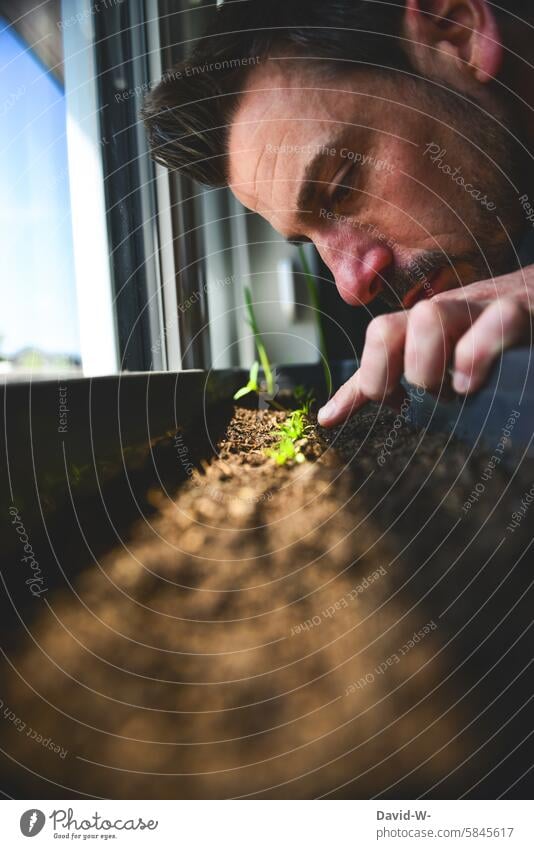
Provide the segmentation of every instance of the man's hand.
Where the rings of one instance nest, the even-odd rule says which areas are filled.
[[[521,343],[532,344],[532,316],[534,312],[534,265],[492,280],[478,282],[435,296],[431,299],[419,302],[412,309],[376,317],[369,325],[359,370],[338,391],[327,405],[319,411],[319,424],[329,427],[336,425],[350,417],[357,409],[370,400],[395,404],[403,393],[400,381],[403,374],[409,382],[435,394],[449,384],[449,374],[452,369],[452,387],[458,393],[467,394],[478,390],[486,379],[493,363],[503,350]]]

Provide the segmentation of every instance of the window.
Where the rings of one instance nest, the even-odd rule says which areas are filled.
[[[166,69],[186,54],[215,11],[208,0],[147,0],[143,3],[42,0],[0,0],[0,189],[2,201],[1,255],[0,371],[17,376],[80,370],[88,377],[123,372],[249,366],[255,349],[245,317],[243,289],[250,286],[271,358],[281,362],[315,362],[318,357],[315,321],[298,266],[297,250],[283,242],[261,218],[247,213],[226,189],[208,190],[178,173],[171,173],[152,163],[139,113],[145,96]]]
[[[0,312],[0,370],[5,373],[78,371],[81,365],[73,255],[66,132],[66,106],[60,66],[47,67],[29,43],[25,42],[12,24],[0,16],[0,194],[1,200],[0,253],[2,270],[0,288],[2,308]],[[50,36],[62,43],[54,32],[55,22],[50,20]]]

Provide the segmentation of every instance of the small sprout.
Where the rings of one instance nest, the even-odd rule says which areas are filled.
[[[277,465],[283,465],[290,461],[295,460],[297,452],[293,440],[289,437],[282,437],[274,448],[268,449],[267,454],[274,459]]]
[[[271,457],[279,465],[283,465],[289,462],[303,463],[306,459],[301,449],[306,442],[306,436],[311,428],[308,419],[311,405],[314,399],[310,392],[305,392],[306,400],[300,408],[290,413],[283,422],[277,425],[276,432],[280,433],[278,441],[273,448],[267,449],[267,456]]]
[[[252,392],[259,393],[260,389],[258,382],[259,362],[255,361],[250,369],[249,376],[249,380],[247,384],[236,392],[233,397],[234,400],[238,400],[243,397]]]

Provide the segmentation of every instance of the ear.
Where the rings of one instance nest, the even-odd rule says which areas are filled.
[[[494,14],[487,0],[406,0],[404,27],[406,36],[412,43],[412,52],[416,67],[421,71],[448,78],[453,70],[454,75],[469,75],[480,82],[485,83],[497,76],[502,66],[503,52],[500,29]]]

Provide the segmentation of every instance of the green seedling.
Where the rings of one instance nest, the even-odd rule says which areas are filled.
[[[308,410],[300,408],[294,411],[287,417],[285,421],[280,424],[278,428],[284,435],[296,441],[304,437],[306,432],[310,427],[307,420]]]
[[[247,384],[236,392],[233,397],[235,401],[243,397],[252,392],[259,394],[260,390],[258,382],[259,362],[255,361],[251,367],[249,374],[249,380]]]
[[[264,344],[260,333],[259,328],[253,307],[251,293],[250,289],[247,286],[244,290],[244,294],[247,313],[247,322],[251,328],[254,338],[255,346],[257,350],[265,378],[266,388],[268,395],[273,396],[275,388],[273,370]],[[259,368],[259,363],[255,361],[250,370],[248,383],[237,391],[234,396],[234,400],[238,400],[243,397],[252,392],[260,394],[261,388],[258,380]],[[278,406],[273,402],[273,406]]]
[[[274,459],[277,465],[284,465],[289,462],[293,462],[301,463],[305,461],[305,456],[290,438],[286,437],[287,438],[282,438],[275,448],[269,450],[267,455]]]
[[[253,307],[251,292],[249,288],[245,286],[244,293],[249,325],[253,333],[255,344],[264,373],[267,387],[267,391],[270,395],[274,395],[274,381],[272,369],[265,346],[262,339],[257,322]]]
[[[328,396],[330,396],[332,391],[332,384],[330,370],[328,364],[326,342],[319,301],[319,296],[316,281],[312,274],[303,248],[299,244],[298,249],[303,271],[315,317],[319,341],[320,356],[324,373]]]
[[[309,420],[310,411],[314,400],[313,393],[302,386],[296,386],[294,392],[294,398],[300,406],[291,413],[271,399],[270,403],[287,414],[286,419],[277,425],[273,433],[277,440],[272,448],[267,449],[266,454],[275,460],[278,466],[291,462],[301,463],[305,461],[305,456],[301,450],[311,427]],[[244,293],[247,312],[247,320],[253,333],[256,348],[258,352],[260,362],[254,362],[250,370],[248,383],[234,394],[234,400],[238,400],[252,392],[259,394],[261,390],[258,378],[260,363],[265,376],[267,392],[272,396],[275,390],[273,371],[259,329],[252,303],[250,288],[245,288]]]
[[[275,432],[278,436],[278,442],[265,453],[279,465],[284,465],[289,462],[301,463],[305,461],[305,457],[301,449],[307,434],[311,428],[308,419],[313,398],[310,392],[306,392],[306,399],[300,408],[290,413],[285,420],[278,425]]]

